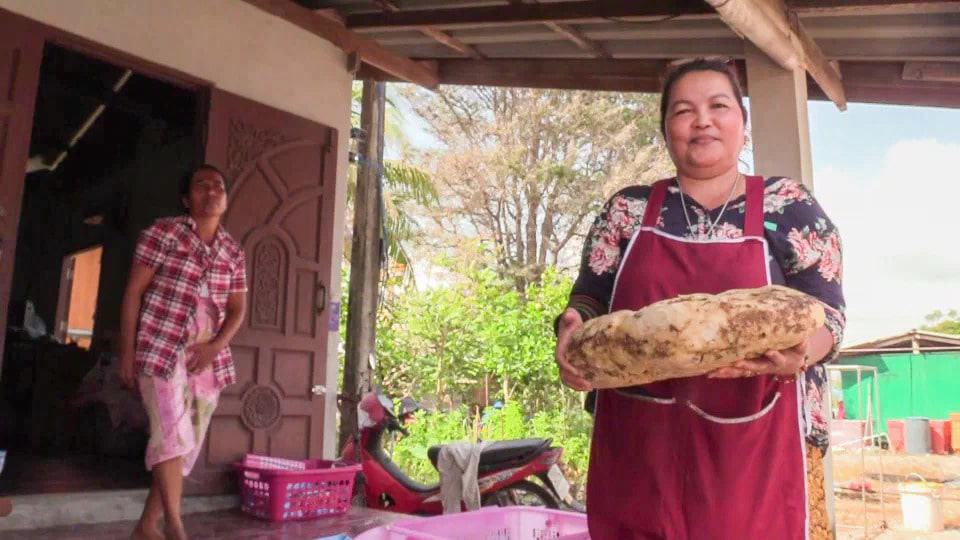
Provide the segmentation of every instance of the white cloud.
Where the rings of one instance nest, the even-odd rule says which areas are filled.
[[[960,176],[955,171],[960,145],[942,143],[935,140],[911,140],[899,142],[888,148],[876,177],[829,169],[815,171],[815,186],[817,198],[840,228],[844,250],[844,288],[848,309],[847,345],[906,331],[922,324],[924,315],[936,309],[960,308],[960,231],[957,207],[960,196]]]

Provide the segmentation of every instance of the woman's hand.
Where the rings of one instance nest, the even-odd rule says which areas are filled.
[[[129,351],[125,350],[120,354],[119,363],[119,373],[122,383],[129,389],[135,389],[136,385],[136,376],[134,359],[135,355],[134,351]]]
[[[592,390],[592,385],[582,377],[581,373],[567,361],[566,356],[571,338],[574,332],[584,325],[581,315],[574,308],[567,308],[559,319],[557,343],[555,354],[555,358],[560,371],[560,376],[563,383],[574,390],[583,391]]]
[[[808,360],[807,352],[808,348],[808,342],[804,341],[793,347],[779,351],[769,351],[762,356],[754,359],[740,360],[731,367],[721,368],[707,375],[711,378],[731,378],[750,377],[760,375],[773,375],[783,377],[791,377],[806,369]]]
[[[201,372],[212,364],[223,347],[215,342],[195,344],[189,347],[186,352],[188,356],[186,365],[189,373],[196,374]]]

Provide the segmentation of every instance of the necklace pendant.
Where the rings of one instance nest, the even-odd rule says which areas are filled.
[[[715,228],[724,215],[728,205],[732,199],[740,180],[744,176],[739,172],[734,181],[728,196],[715,220],[711,221],[708,213],[704,213],[703,218],[710,227],[705,229],[699,216],[696,231],[690,221],[686,205],[684,194],[678,178],[676,180],[681,200],[681,204],[688,227],[692,234],[695,231],[699,239],[706,239],[711,237]]]

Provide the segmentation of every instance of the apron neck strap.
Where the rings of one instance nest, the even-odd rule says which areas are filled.
[[[747,176],[745,180],[745,187],[746,199],[744,236],[763,237],[764,178],[760,176]],[[656,182],[652,187],[642,222],[643,227],[655,228],[660,215],[662,206],[666,195],[668,186],[674,182],[673,178]]]
[[[642,223],[642,227],[646,227],[655,228],[660,216],[662,206],[667,192],[667,187],[675,181],[672,179],[665,179],[654,183],[651,190],[646,207]]]
[[[764,191],[765,187],[763,177],[759,176],[747,176],[745,188],[746,197],[745,204],[745,219],[744,236],[763,237],[763,225]]]

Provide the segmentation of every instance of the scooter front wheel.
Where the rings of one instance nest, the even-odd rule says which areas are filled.
[[[544,507],[554,509],[558,508],[559,504],[555,497],[545,488],[531,481],[523,480],[517,483],[488,494],[483,497],[482,506],[523,506]]]

